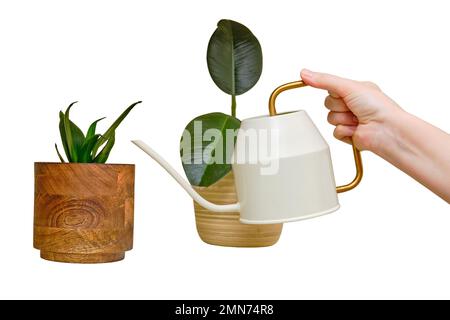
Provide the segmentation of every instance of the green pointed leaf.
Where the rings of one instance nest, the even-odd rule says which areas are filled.
[[[66,156],[69,162],[74,162],[70,154],[70,151],[67,140],[65,122],[65,115],[64,113],[60,111],[59,115],[60,119],[59,128],[61,139]],[[84,141],[84,135],[79,127],[75,125],[76,124],[69,120],[69,126],[71,131],[72,141],[72,146],[73,144],[75,146],[75,150],[79,150],[81,146]]]
[[[74,103],[70,104],[66,111],[64,115],[64,126],[66,141],[71,160],[73,162],[77,162],[77,156],[73,141],[71,130],[69,115],[71,107],[77,102],[72,102]]]
[[[180,143],[180,153],[184,170],[188,179],[192,185],[199,186],[209,186],[216,182],[226,175],[231,169],[231,154],[234,148],[236,137],[227,135],[227,129],[231,133],[237,133],[237,130],[240,126],[240,120],[234,117],[221,113],[209,113],[198,117],[192,120],[186,127]],[[208,132],[212,135],[208,138],[204,132]]]
[[[85,139],[80,151],[80,157],[79,162],[84,163],[89,163],[93,162],[93,156],[92,154],[93,148],[96,143],[100,137],[99,133],[94,135]]]
[[[65,130],[64,121],[64,113],[61,111],[60,110],[59,116],[60,120],[59,125],[59,129],[62,143],[68,162],[72,162],[72,157],[71,159],[70,153],[67,142]]]
[[[115,132],[113,131],[105,146],[101,151],[95,158],[93,161],[93,162],[100,163],[104,163],[106,162],[113,147],[115,143]]]
[[[57,154],[59,158],[62,163],[66,163],[65,162],[58,149],[58,147],[56,143],[55,142],[55,147]]]
[[[71,129],[73,142],[77,155],[77,156],[79,160],[80,156],[81,148],[85,140],[85,138],[84,134],[81,129],[77,126],[71,121],[70,122]]]
[[[217,28],[211,37],[208,45],[207,54],[207,62],[210,75],[217,86],[224,92],[233,96],[239,95],[244,93],[251,89],[258,81],[262,72],[263,61],[262,60],[262,50],[259,42],[249,29],[240,23],[230,20],[222,20],[218,22]]]
[[[78,162],[79,157],[81,149],[85,139],[83,132],[70,120],[70,108],[77,102],[72,102],[67,109],[64,115],[64,125],[66,140],[72,163],[73,162]]]
[[[115,131],[116,129],[125,118],[132,109],[138,104],[142,102],[143,101],[139,101],[134,103],[125,110],[116,120],[111,126],[100,138],[95,145],[93,149],[93,155],[95,155],[100,147],[114,135],[115,135]]]
[[[94,136],[96,132],[96,127],[98,122],[106,118],[104,117],[99,119],[98,119],[92,123],[89,127],[89,128],[86,134],[86,139],[88,139]]]

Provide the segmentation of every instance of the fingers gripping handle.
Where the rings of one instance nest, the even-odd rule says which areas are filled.
[[[359,150],[355,146],[352,140],[352,146],[355,164],[356,170],[356,175],[352,182],[345,185],[339,186],[336,189],[337,193],[340,193],[348,191],[356,187],[360,182],[362,178],[363,174],[363,169],[361,155]],[[275,105],[276,99],[279,94],[287,90],[304,87],[308,85],[302,81],[294,81],[296,82],[291,82],[280,86],[274,90],[270,97],[269,102],[269,110],[270,116],[276,116],[277,114]]]

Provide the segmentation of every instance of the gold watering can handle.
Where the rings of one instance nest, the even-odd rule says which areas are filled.
[[[352,140],[352,145],[354,158],[356,169],[356,175],[352,182],[348,184],[340,186],[336,188],[337,193],[340,193],[348,191],[356,187],[360,182],[362,178],[363,174],[363,169],[361,155],[359,150],[355,146]],[[269,110],[270,116],[276,116],[277,114],[275,106],[275,102],[278,95],[284,91],[288,90],[303,87],[308,85],[302,81],[294,81],[296,82],[291,82],[280,86],[274,90],[270,97],[269,102]]]

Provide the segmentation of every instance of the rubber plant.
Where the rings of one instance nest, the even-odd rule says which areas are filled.
[[[93,122],[89,127],[85,135],[79,127],[75,123],[70,120],[70,111],[72,107],[76,102],[71,103],[68,107],[65,112],[60,111],[59,116],[59,129],[62,143],[68,162],[75,163],[104,163],[106,162],[115,143],[115,132],[117,128],[129,113],[137,104],[141,103],[141,100],[129,106],[103,134],[96,133],[97,123],[106,118],[101,118]],[[61,162],[65,163],[65,161],[58,149],[57,143],[55,146],[56,151]]]
[[[262,72],[262,51],[259,41],[247,27],[240,23],[230,20],[220,20],[215,31],[210,38],[207,50],[207,63],[210,76],[216,85],[231,98],[231,114],[216,112],[201,115],[193,119],[186,127],[180,143],[180,153],[184,170],[189,181],[192,185],[206,187],[212,185],[231,171],[230,154],[225,150],[231,142],[234,146],[235,138],[227,137],[227,130],[237,130],[240,126],[240,121],[236,116],[236,97],[249,91],[258,81]],[[201,147],[195,145],[196,139],[192,138],[200,133],[195,130],[198,122],[201,122],[201,137],[210,129],[220,130],[220,136],[215,138],[212,142],[201,140]],[[217,153],[220,151],[223,158],[217,161]],[[190,138],[188,142],[183,140]],[[191,148],[186,148],[187,144]]]

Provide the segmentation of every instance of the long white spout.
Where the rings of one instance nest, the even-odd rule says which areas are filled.
[[[134,144],[146,153],[165,169],[198,204],[207,209],[211,211],[218,212],[239,212],[240,208],[240,203],[233,204],[223,205],[218,205],[208,201],[198,194],[186,180],[163,158],[155,151],[141,140],[133,140],[132,143]]]

